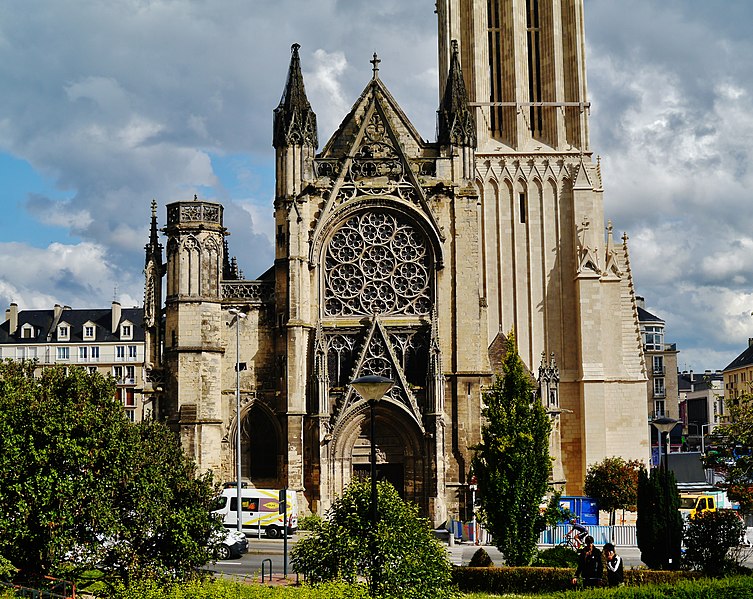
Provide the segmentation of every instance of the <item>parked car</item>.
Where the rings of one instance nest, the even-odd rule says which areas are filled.
[[[224,530],[217,533],[210,544],[214,557],[219,560],[238,558],[248,551],[248,542],[245,534],[236,530]]]

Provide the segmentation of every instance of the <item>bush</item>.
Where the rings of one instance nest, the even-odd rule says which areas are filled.
[[[572,579],[574,572],[573,568],[517,567],[485,568],[455,567],[453,571],[453,580],[462,592],[483,592],[497,594],[517,594],[550,593],[572,589]],[[653,585],[660,584],[676,585],[682,581],[699,579],[700,575],[696,572],[637,569],[625,571],[625,582],[627,586]],[[655,598],[665,595],[647,595]],[[620,595],[626,597],[633,595]]]
[[[107,599],[369,599],[368,591],[363,584],[350,585],[342,583],[328,583],[315,586],[304,585],[299,587],[286,586],[274,587],[244,584],[233,581],[221,579],[213,581],[196,581],[163,587],[152,581],[140,581],[128,587],[120,586],[107,595]]]
[[[685,556],[685,563],[691,568],[699,570],[708,575],[716,576],[733,571],[737,566],[736,562],[728,556],[730,548],[738,546],[743,532],[743,524],[736,512],[725,510],[714,512],[702,512],[689,520],[685,534],[686,551]]]
[[[486,550],[482,547],[475,552],[470,561],[469,567],[493,567],[494,563]]]
[[[302,517],[298,521],[298,526],[299,530],[306,531],[313,531],[317,530],[322,523],[322,519],[321,516],[312,513]]]
[[[436,598],[449,597],[454,594],[451,584],[451,566],[444,546],[436,539],[428,521],[419,517],[417,506],[403,501],[391,484],[381,481],[378,485],[378,525],[375,535],[371,521],[371,482],[354,480],[345,490],[342,497],[338,498],[317,530],[297,542],[291,554],[291,562],[295,571],[305,575],[307,580],[313,583],[340,580],[350,583],[366,578],[373,588],[375,597]]]
[[[576,551],[569,547],[560,546],[547,549],[539,552],[534,559],[532,566],[537,567],[572,568],[577,568],[578,555]]]

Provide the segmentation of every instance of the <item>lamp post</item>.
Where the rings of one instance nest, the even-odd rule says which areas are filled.
[[[471,491],[472,495],[472,501],[471,505],[472,513],[472,527],[474,544],[479,546],[479,542],[477,534],[477,526],[475,508],[475,499],[477,487],[477,477],[474,475],[472,475],[470,481],[469,487]]]
[[[369,403],[370,411],[370,447],[371,507],[371,521],[372,525],[371,546],[372,569],[371,578],[371,594],[373,595],[377,588],[378,569],[376,565],[376,536],[378,515],[377,508],[376,448],[375,437],[375,404],[394,386],[394,381],[388,378],[377,375],[366,375],[357,378],[351,382],[351,385],[360,396]]]
[[[668,417],[661,417],[651,421],[651,424],[657,429],[659,436],[659,453],[660,469],[662,466],[661,453],[662,435],[666,433],[668,440],[667,449],[663,466],[662,490],[664,496],[666,531],[666,536],[665,555],[668,560],[668,565],[672,568],[672,551],[673,545],[672,534],[673,530],[672,525],[672,520],[670,514],[668,479],[668,464],[669,442],[669,434],[679,421]]]
[[[235,367],[236,373],[236,429],[236,473],[237,507],[237,531],[242,533],[242,495],[241,472],[241,423],[240,418],[241,414],[240,407],[240,364],[239,347],[240,349],[239,336],[240,320],[246,318],[246,314],[240,310],[232,307],[229,312],[235,316],[236,339],[236,363]]]
[[[701,425],[701,453],[705,455],[705,434],[710,434],[714,429],[715,423],[707,423]],[[708,428],[708,433],[704,433],[704,429]]]
[[[662,452],[663,434],[667,434],[669,439],[669,434],[671,431],[679,421],[668,417],[660,417],[651,421],[651,424],[657,429],[659,436],[659,465],[661,468],[662,462]],[[664,465],[665,473],[668,468],[668,460],[665,455]],[[667,447],[666,454],[669,454],[669,447]]]

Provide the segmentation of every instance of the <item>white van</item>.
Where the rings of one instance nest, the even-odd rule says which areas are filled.
[[[243,532],[259,532],[260,527],[269,538],[277,538],[281,536],[285,527],[283,522],[284,516],[280,512],[280,490],[246,488],[245,483],[241,491],[242,527]],[[212,512],[221,516],[225,527],[231,529],[237,528],[237,490],[234,483],[229,483],[223,490],[217,501],[217,508]],[[293,534],[297,531],[298,519],[297,495],[294,490],[286,490],[287,535]]]

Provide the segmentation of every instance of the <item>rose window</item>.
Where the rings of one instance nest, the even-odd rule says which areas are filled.
[[[325,268],[325,313],[331,316],[362,314],[394,314],[427,315],[431,309],[430,277],[431,255],[426,239],[420,231],[389,213],[369,212],[351,217],[335,234],[327,246]]]

